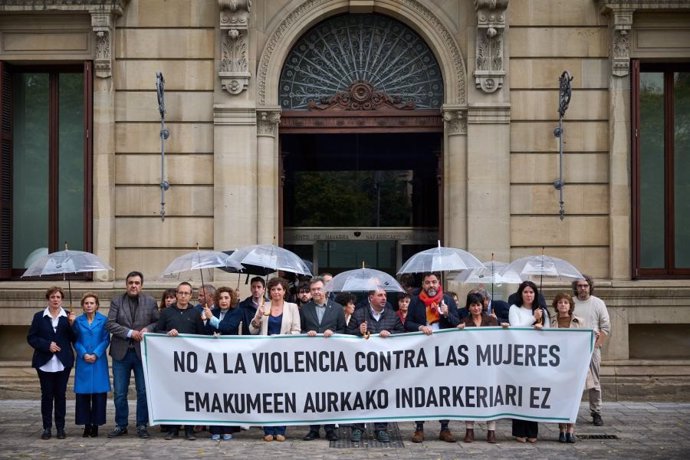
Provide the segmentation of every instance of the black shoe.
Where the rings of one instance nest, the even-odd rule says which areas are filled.
[[[65,429],[57,429],[57,436],[56,434],[57,439],[64,439],[66,438],[66,434],[64,430]]]
[[[150,434],[148,433],[147,428],[145,425],[141,425],[137,427],[137,433],[138,437],[144,439],[148,439],[150,438]]]
[[[566,435],[566,442],[569,443],[574,443],[576,442],[576,438],[574,434],[568,433]]]
[[[559,437],[559,442],[564,443],[566,442],[566,433],[564,432],[560,432]]]
[[[318,431],[316,431],[310,430],[303,438],[303,440],[308,441],[309,441],[320,438],[320,435]]]
[[[194,434],[193,429],[189,430],[185,430],[185,438],[190,441],[196,440],[196,438]]]
[[[171,440],[178,437],[178,430],[171,430],[170,432],[169,430],[165,437],[166,440]]]
[[[390,443],[390,436],[388,432],[384,430],[381,430],[377,431],[376,436],[377,440],[382,443]]]
[[[52,437],[51,428],[45,428],[42,433],[41,438],[41,439],[46,440],[50,439]]]
[[[353,428],[351,434],[351,439],[350,439],[352,443],[357,443],[361,442],[362,438],[362,430],[355,428]]]
[[[91,437],[93,438],[98,437],[99,430],[98,425],[91,425],[91,429],[90,436]]]
[[[325,438],[329,441],[336,441],[339,439],[337,433],[334,431],[336,430],[328,430],[326,433]]]
[[[87,425],[89,424],[85,425],[84,430],[82,436],[83,437],[85,438],[90,436],[92,431],[91,425]]]
[[[593,420],[593,424],[596,426],[603,426],[604,424],[603,420],[600,414],[596,413],[594,413],[592,414]]]
[[[128,433],[127,428],[128,427],[123,427],[117,426],[106,436],[109,438],[113,438],[118,437],[124,435]]]

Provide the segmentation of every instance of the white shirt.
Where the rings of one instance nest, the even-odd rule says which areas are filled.
[[[531,309],[532,308],[527,309],[516,305],[511,305],[509,312],[509,320],[510,326],[525,327],[532,327],[535,321],[534,314]],[[550,323],[548,315],[543,314],[544,323],[543,321],[543,327],[550,327]]]
[[[62,372],[65,368],[61,361],[58,359],[56,354],[53,354],[52,358],[45,364],[39,368],[41,371],[54,373],[55,372]],[[50,308],[46,307],[43,316],[47,316],[51,318],[51,321],[54,332],[56,332],[59,320],[61,316],[67,317],[65,310],[61,307],[58,315],[54,319],[50,313]]]

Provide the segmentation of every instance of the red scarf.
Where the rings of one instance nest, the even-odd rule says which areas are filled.
[[[438,306],[443,299],[443,291],[441,287],[439,287],[439,290],[435,296],[429,297],[423,289],[419,295],[419,299],[425,304],[426,308],[426,316],[427,324],[430,325],[439,321],[440,317],[438,310]]]

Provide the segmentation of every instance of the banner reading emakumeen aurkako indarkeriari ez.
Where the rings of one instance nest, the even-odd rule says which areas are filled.
[[[594,344],[594,335],[590,329],[505,329],[492,327],[437,331],[431,336],[415,333],[365,339],[347,335],[309,337],[302,335],[265,337],[229,336],[218,337],[186,335],[172,337],[146,333],[143,349],[149,415],[151,424],[285,425],[438,419],[485,420],[516,417],[543,422],[575,422]]]

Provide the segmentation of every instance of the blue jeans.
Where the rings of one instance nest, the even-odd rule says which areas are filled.
[[[264,426],[263,428],[265,436],[266,435],[274,435],[272,436],[282,435],[284,436],[286,432],[286,426]]]
[[[114,392],[115,416],[116,425],[123,428],[128,426],[129,409],[127,399],[127,395],[129,387],[131,372],[134,371],[137,398],[136,415],[136,426],[148,425],[148,415],[144,375],[142,362],[138,357],[134,349],[129,349],[125,356],[122,360],[113,359],[112,361]]]

